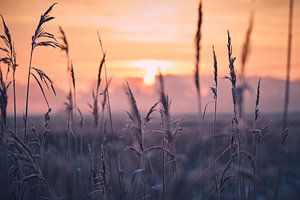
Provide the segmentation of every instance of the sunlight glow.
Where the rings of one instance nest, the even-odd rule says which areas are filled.
[[[158,72],[158,65],[161,64],[161,63],[155,60],[140,60],[142,61],[138,61],[139,66],[143,69],[144,73],[143,78],[144,84],[150,86],[155,84],[156,76]]]
[[[155,84],[156,73],[148,72],[147,72],[144,77],[143,80],[145,85],[146,85],[150,86]]]

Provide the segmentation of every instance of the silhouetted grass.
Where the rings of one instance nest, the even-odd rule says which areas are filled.
[[[298,159],[292,159],[285,164],[284,160],[287,147],[288,125],[288,112],[291,57],[293,0],[290,4],[287,72],[282,133],[280,138],[276,135],[280,129],[275,115],[271,117],[275,122],[271,123],[260,115],[260,105],[262,81],[258,79],[253,116],[242,115],[239,103],[238,80],[236,69],[236,59],[233,54],[231,35],[227,32],[227,49],[229,76],[224,77],[231,83],[230,91],[232,96],[233,117],[228,125],[228,115],[222,116],[218,112],[218,105],[223,103],[218,94],[220,64],[217,59],[215,48],[212,49],[213,85],[210,89],[214,99],[205,106],[200,130],[198,120],[192,115],[187,115],[187,119],[173,115],[171,108],[171,98],[167,93],[164,77],[160,72],[157,77],[157,100],[145,114],[141,112],[138,105],[143,104],[135,98],[133,85],[127,82],[125,89],[129,107],[126,122],[123,116],[113,116],[109,92],[109,86],[112,80],[108,78],[107,67],[107,55],[98,31],[98,41],[101,49],[96,85],[92,93],[93,101],[91,105],[92,116],[86,118],[77,105],[76,96],[78,82],[70,56],[69,42],[63,29],[59,26],[61,43],[57,42],[54,35],[45,31],[45,24],[55,18],[49,15],[55,4],[51,5],[42,15],[33,35],[27,77],[24,126],[17,127],[15,75],[16,67],[16,53],[9,30],[2,16],[4,34],[0,36],[5,45],[1,49],[0,61],[8,66],[8,76],[12,72],[12,82],[6,80],[0,67],[0,90],[1,132],[0,173],[0,199],[102,199],[107,200],[164,199],[237,199],[241,200],[256,199],[273,199],[285,197],[289,199],[298,198],[297,191],[293,193],[292,189],[299,186],[299,174],[295,169],[299,164]],[[65,121],[51,115],[51,108],[45,92],[46,88],[56,94],[54,83],[44,70],[32,66],[33,57],[37,47],[48,47],[59,48],[65,53],[67,61],[67,76],[70,84],[65,105],[67,117]],[[29,96],[31,77],[33,77],[40,89],[47,108],[41,123],[35,118],[29,125]],[[202,14],[202,1],[199,2],[198,19],[195,41],[196,51],[194,78],[198,99],[198,113],[201,117],[201,89],[200,78]],[[243,79],[246,63],[249,57],[250,41],[254,18],[250,18],[241,60]],[[14,108],[14,130],[11,129],[7,115],[8,94],[9,85],[13,82]],[[299,152],[299,138],[295,137],[290,152],[295,155]],[[214,103],[212,120],[203,118],[210,103]],[[278,151],[277,141],[280,141],[280,158],[273,152]],[[24,138],[17,134],[17,128],[24,130]],[[296,122],[288,128],[298,129],[298,117]],[[283,174],[284,166],[288,170]],[[172,104],[172,108],[177,106]]]

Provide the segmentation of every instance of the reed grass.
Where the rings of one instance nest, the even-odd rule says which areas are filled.
[[[130,112],[127,112],[128,116],[130,120],[130,124],[128,124],[128,128],[133,135],[133,144],[127,148],[131,149],[139,158],[140,160],[139,168],[143,170],[143,199],[146,195],[146,174],[145,176],[146,166],[145,157],[144,132],[143,125],[140,113],[138,109],[136,101],[129,85],[127,81],[127,85],[125,91],[128,98],[129,103],[130,107]]]
[[[288,27],[288,38],[287,45],[286,76],[285,82],[284,101],[283,115],[282,122],[281,140],[280,147],[280,152],[278,168],[277,179],[275,185],[275,190],[274,199],[277,200],[279,197],[279,190],[281,182],[282,170],[283,172],[282,165],[282,161],[287,151],[287,140],[289,135],[288,124],[288,109],[289,105],[290,87],[290,83],[291,63],[292,45],[293,23],[294,1],[295,0],[289,0],[289,4]]]
[[[262,132],[261,131],[257,129],[257,121],[259,117],[260,114],[259,109],[260,96],[261,84],[261,79],[260,77],[257,86],[256,98],[254,114],[254,120],[252,134],[253,134],[254,146],[253,154],[254,156],[254,166],[252,169],[252,173],[257,177],[258,175],[258,171],[257,173],[258,167],[258,163],[257,159],[258,155],[259,147],[261,140],[262,136]],[[253,199],[256,199],[256,183],[254,183],[253,190]]]
[[[286,76],[285,88],[284,103],[283,122],[283,132],[284,132],[288,125],[288,109],[289,103],[290,85],[290,78],[291,64],[291,60],[292,42],[293,22],[293,14],[294,4],[294,0],[289,0],[289,17],[288,32],[288,36],[287,55]]]
[[[216,147],[215,146],[216,135],[217,117],[217,112],[218,94],[218,63],[216,54],[214,46],[213,47],[213,58],[214,76],[214,84],[216,84],[212,87],[211,88],[212,94],[213,92],[214,102],[214,112],[213,131],[213,135],[212,148],[212,152],[213,160],[215,160]],[[219,199],[220,200],[220,194],[217,182],[218,177],[216,171],[216,162],[213,162],[213,173],[215,185],[215,189],[218,195]]]
[[[109,88],[108,86],[109,84],[107,72],[106,62],[104,62],[104,72],[106,88],[105,92],[106,103],[107,101],[108,112],[110,124],[110,126],[112,137],[113,148],[115,152],[116,155],[115,164],[117,168],[118,186],[118,190],[117,194],[118,198],[116,199],[122,199],[121,194],[122,189],[121,188],[121,177],[120,173],[119,164],[117,159],[118,157],[118,153],[116,149],[116,136],[114,131],[113,124],[111,108],[110,97],[109,92]],[[101,49],[101,50],[103,57],[105,53],[99,31],[97,31],[99,44]]]
[[[241,141],[239,129],[239,119],[241,118],[240,113],[237,108],[237,88],[236,83],[237,81],[235,68],[234,63],[236,59],[232,54],[233,54],[230,32],[228,30],[227,35],[228,42],[227,45],[228,56],[229,66],[229,76],[226,76],[227,79],[230,80],[232,88],[231,89],[233,105],[233,109],[234,115],[232,121],[232,130],[231,147],[232,161],[236,161],[231,163],[233,164],[237,163],[238,167],[238,171],[242,171],[241,147]],[[243,195],[242,192],[243,188],[242,187],[243,181],[241,176],[236,176],[238,185],[237,199],[241,200]]]
[[[7,110],[8,96],[7,92],[10,84],[12,82],[6,83],[4,80],[2,70],[0,67],[0,101],[1,120],[1,133],[0,138],[1,136],[1,142],[3,141],[4,137],[5,130],[7,126]]]
[[[39,198],[51,198],[51,194],[50,189],[48,183],[43,174],[43,171],[37,159],[37,157],[31,150],[29,145],[22,141],[22,139],[18,137],[15,133],[9,130],[10,136],[13,142],[12,144],[14,149],[17,151],[11,152],[11,155],[17,160],[16,164],[12,166],[12,169],[16,170],[15,175],[13,178],[14,180],[13,184],[15,184],[18,189],[16,195],[18,199],[25,199],[30,198],[30,194],[35,190],[37,190]]]
[[[254,13],[253,9],[250,13],[250,14],[247,31],[246,32],[245,39],[242,47],[241,62],[241,66],[240,75],[241,79],[244,79],[245,77],[246,69],[246,65],[249,59],[249,58],[251,51],[251,38],[253,30],[254,22]]]
[[[73,107],[72,94],[73,93],[69,92],[66,98],[66,102],[64,103],[65,107],[65,111],[67,114],[67,132],[66,136],[67,156],[70,161],[71,158],[71,135],[74,136],[73,130],[72,127],[72,112],[74,108]]]
[[[67,62],[67,77],[69,86],[69,90],[67,98],[68,104],[71,105],[67,113],[68,117],[68,120],[74,120],[74,112],[73,99],[74,101],[73,89],[75,84],[72,77],[71,67],[70,50],[69,43],[65,32],[61,26],[59,26],[59,31],[61,35],[59,38],[60,39],[60,43],[61,51],[63,51],[65,54]],[[74,77],[74,74],[73,75]],[[71,121],[70,122],[71,124]]]
[[[35,51],[37,47],[44,47],[61,48],[61,46],[57,43],[54,35],[44,30],[43,26],[48,22],[54,19],[54,17],[49,15],[56,3],[53,3],[41,16],[39,22],[34,33],[32,37],[31,47],[30,54],[28,69],[27,81],[26,92],[25,114],[24,123],[24,138],[26,142],[28,139],[27,131],[28,121],[29,101],[30,81],[32,74],[31,69],[32,71],[32,62],[34,53],[34,49]],[[44,72],[42,77],[45,75]]]
[[[89,104],[90,109],[92,110],[92,114],[94,118],[94,121],[96,129],[98,128],[99,118],[99,104],[98,99],[100,94],[100,90],[101,78],[102,69],[105,61],[105,54],[104,54],[100,62],[98,70],[97,79],[97,83],[95,91],[92,91],[93,104]]]
[[[200,74],[200,66],[201,58],[200,60],[201,52],[201,39],[202,35],[201,33],[203,17],[202,6],[202,0],[200,0],[198,10],[198,14],[197,29],[195,37],[195,43],[196,53],[195,58],[196,62],[195,66],[194,77],[195,85],[197,93],[198,108],[199,118],[200,119],[202,115],[201,99],[201,95]]]
[[[72,91],[73,97],[72,97],[74,104],[74,118],[73,122],[75,125],[77,121],[76,117],[77,115],[76,111],[77,113],[76,109],[77,110],[76,92],[76,82],[74,68],[72,60],[71,62],[70,69],[71,79],[72,87],[73,93]],[[74,126],[75,128],[76,131],[76,126]]]
[[[129,104],[127,129],[132,143],[126,147],[138,158],[138,162],[122,151],[124,146],[124,137],[117,135],[119,128],[113,121],[109,89],[111,81],[108,77],[106,63],[106,56],[100,36],[98,31],[98,39],[101,50],[96,85],[92,93],[93,101],[91,106],[94,126],[89,130],[102,134],[91,137],[83,135],[87,132],[88,123],[83,122],[84,116],[76,102],[76,92],[78,85],[75,78],[74,67],[69,54],[69,44],[64,30],[59,26],[61,43],[57,42],[54,35],[43,30],[46,23],[54,19],[50,14],[55,4],[53,4],[42,15],[32,39],[26,89],[26,107],[24,133],[24,139],[17,134],[15,76],[16,66],[16,53],[10,33],[2,16],[4,34],[0,36],[5,45],[1,49],[1,64],[7,65],[9,70],[13,70],[12,83],[5,79],[0,66],[0,94],[1,128],[1,139],[8,151],[1,149],[1,173],[3,165],[8,174],[10,180],[5,182],[11,190],[10,199],[49,199],[67,198],[62,188],[56,189],[61,186],[52,176],[50,168],[55,161],[59,161],[56,156],[67,148],[68,160],[58,164],[61,170],[53,169],[58,177],[64,179],[61,175],[69,170],[71,183],[62,186],[71,187],[71,199],[164,199],[180,199],[213,198],[212,194],[217,193],[217,199],[255,199],[260,198],[260,181],[266,179],[259,156],[260,148],[264,147],[261,140],[266,136],[268,125],[260,127],[261,78],[257,84],[256,97],[252,129],[241,128],[242,118],[239,99],[239,84],[237,79],[245,76],[245,67],[249,56],[251,35],[254,17],[250,17],[248,29],[243,47],[241,75],[237,77],[230,34],[228,30],[227,41],[229,76],[224,77],[230,81],[233,106],[233,115],[231,127],[230,144],[225,145],[225,141],[216,140],[217,136],[222,136],[218,123],[218,102],[222,102],[218,95],[219,89],[218,73],[219,69],[215,48],[212,49],[213,59],[213,85],[210,89],[213,95],[213,102],[212,141],[193,142],[192,139],[180,141],[183,146],[176,146],[178,136],[182,130],[181,125],[182,119],[174,120],[170,110],[171,101],[166,91],[164,76],[159,72],[158,79],[159,101],[153,104],[145,114],[140,111],[132,89],[128,82],[125,89]],[[69,81],[69,90],[65,104],[67,116],[67,144],[60,150],[59,135],[52,135],[50,127],[51,109],[45,92],[45,88],[56,94],[54,83],[44,70],[32,66],[35,51],[37,47],[52,47],[61,49],[65,54],[67,61],[67,74]],[[283,160],[287,148],[288,126],[288,113],[291,60],[293,0],[290,0],[290,12],[287,71],[283,120],[283,127],[280,148],[279,166],[274,192],[274,199],[282,198],[279,194],[283,173]],[[28,125],[29,101],[29,93],[31,79],[35,80],[41,92],[47,108],[40,132],[32,122],[30,130]],[[196,61],[194,77],[198,100],[198,110],[201,117],[201,86],[200,82],[202,11],[202,1],[200,1],[198,12],[198,25],[195,39],[196,53]],[[11,83],[13,84],[14,106],[14,130],[10,130],[7,113],[8,96],[7,92]],[[206,156],[208,163],[202,162],[205,158],[199,159],[198,146],[204,149],[206,144],[212,147],[212,156]],[[252,146],[248,144],[244,145],[241,139],[243,133],[250,133],[252,137]],[[207,173],[212,169],[214,185],[211,193],[211,184],[206,184]],[[85,156],[83,149],[87,143],[89,151],[89,164],[84,164]],[[112,142],[103,139],[107,131],[106,122],[110,127]],[[159,122],[150,123],[156,111],[160,112]],[[159,137],[151,137],[150,133],[158,133]],[[72,134],[75,139],[75,150],[71,139]],[[54,139],[52,143],[48,149],[48,139]],[[103,118],[106,110],[108,115],[108,120]],[[121,169],[121,157],[125,162]],[[176,196],[182,192],[186,197]],[[100,109],[99,99],[103,96]],[[126,195],[123,188],[129,188]],[[77,112],[81,119],[76,120]],[[103,71],[105,78],[101,80]],[[98,115],[102,108],[102,116]],[[261,183],[274,181],[271,179]],[[249,183],[248,189],[244,183]],[[157,151],[162,158],[157,156]],[[201,186],[201,191],[196,190]],[[203,113],[204,117],[207,105]],[[217,149],[223,149],[220,153]],[[268,185],[264,189],[269,190]],[[228,129],[224,128],[226,134]],[[217,170],[222,167],[222,171]],[[89,182],[89,186],[84,185]]]
[[[165,85],[163,76],[160,72],[158,76],[159,88],[159,93],[160,99],[159,99],[161,107],[160,109],[161,117],[162,131],[163,135],[162,148],[162,154],[163,160],[162,158],[163,180],[163,199],[168,198],[168,187],[170,188],[176,179],[177,173],[176,149],[176,140],[180,133],[181,129],[180,122],[175,122],[175,127],[172,127],[172,122],[170,112],[170,106],[171,102],[168,96],[165,91]],[[166,167],[168,165],[167,172],[169,173],[165,173]],[[171,184],[169,187],[167,183]],[[169,181],[166,181],[168,177]]]
[[[248,27],[246,33],[245,39],[242,47],[241,62],[241,66],[239,76],[239,84],[237,88],[237,95],[238,107],[242,120],[244,117],[244,105],[245,93],[248,89],[249,91],[249,85],[246,79],[246,67],[251,51],[251,39],[253,30],[254,22],[254,9],[252,9],[250,13],[249,21],[248,23]]]
[[[17,135],[17,115],[16,96],[16,83],[15,76],[16,70],[18,65],[16,59],[16,52],[12,38],[8,27],[2,15],[1,15],[3,27],[4,29],[4,34],[1,34],[0,37],[4,43],[5,46],[4,47],[0,47],[0,53],[2,50],[5,54],[5,56],[4,57],[0,57],[0,62],[2,62],[8,65],[7,74],[9,73],[10,69],[12,69],[12,77],[13,97],[13,103],[14,123],[14,131]]]
[[[172,138],[170,133],[169,126],[169,103],[168,98],[165,94],[164,90],[165,90],[164,86],[164,82],[162,74],[160,72],[159,76],[160,90],[160,94],[161,112],[161,121],[163,133],[163,145],[164,149],[166,146],[166,142],[165,138],[167,138],[171,139]],[[166,152],[162,151],[162,172],[163,186],[162,184],[163,190],[163,200],[167,199],[166,198],[166,183],[165,164],[166,162],[165,153]]]

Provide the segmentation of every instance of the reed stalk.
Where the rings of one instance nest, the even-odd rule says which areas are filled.
[[[237,92],[238,92],[237,97],[238,103],[238,107],[240,114],[241,117],[244,121],[244,103],[245,93],[249,87],[246,78],[246,67],[251,51],[251,38],[253,30],[254,20],[254,8],[251,9],[248,26],[246,33],[245,39],[242,47],[241,62],[241,69],[239,75],[239,81],[240,81]]]
[[[43,26],[46,23],[54,19],[55,18],[49,15],[49,14],[53,8],[56,4],[57,3],[53,3],[41,16],[39,22],[35,31],[32,37],[31,47],[29,61],[27,78],[26,89],[26,98],[25,107],[24,128],[24,137],[25,143],[27,142],[28,138],[27,129],[28,125],[28,121],[29,101],[30,83],[30,79],[32,74],[32,63],[34,50],[38,47],[48,47],[57,48],[55,47],[61,48],[61,46],[57,43],[54,35],[48,32],[44,31]],[[53,92],[54,90],[52,83],[51,85]]]
[[[227,49],[228,51],[228,56],[229,64],[230,76],[226,76],[225,78],[229,79],[231,83],[232,87],[231,89],[232,97],[233,104],[234,116],[232,120],[232,137],[231,141],[232,149],[232,154],[233,160],[237,159],[238,171],[242,171],[241,145],[241,138],[239,130],[239,126],[240,112],[238,112],[237,106],[237,88],[236,83],[237,79],[236,78],[236,74],[235,70],[234,63],[236,59],[232,54],[232,48],[230,32],[228,31],[227,37],[228,39]],[[243,189],[242,187],[243,183],[243,179],[240,175],[235,178],[237,178],[238,188],[237,199],[241,200],[243,195]]]
[[[0,56],[0,62],[2,62],[8,65],[8,69],[7,73],[9,73],[11,67],[12,69],[12,75],[13,95],[13,103],[14,123],[14,131],[17,135],[17,115],[16,96],[16,82],[15,77],[16,69],[18,65],[16,61],[16,52],[9,29],[2,15],[1,15],[3,27],[4,27],[4,32],[3,36],[1,33],[0,37],[3,41],[5,45],[5,47],[0,47],[0,51],[2,51],[6,54],[5,55],[2,59]]]
[[[213,48],[213,52],[214,70],[214,83],[215,83],[214,87],[211,87],[214,99],[214,112],[213,131],[213,136],[212,147],[213,161],[214,159],[213,166],[213,173],[215,185],[215,189],[218,195],[219,199],[220,200],[220,194],[217,181],[216,164],[215,157],[217,156],[215,155],[216,149],[215,145],[216,135],[217,116],[217,112],[218,94],[218,65],[216,53],[214,47]]]
[[[112,138],[113,148],[115,152],[116,158],[115,157],[115,162],[118,172],[117,171],[118,179],[118,199],[122,199],[121,194],[121,179],[119,166],[117,158],[118,158],[118,153],[116,147],[116,136],[114,131],[113,124],[111,108],[110,97],[109,92],[109,88],[107,87],[106,91],[106,95],[105,95],[107,99],[108,110],[110,125],[111,132],[112,134]],[[108,85],[109,83],[107,73],[107,69],[106,62],[104,62],[104,70],[105,82],[108,87]],[[102,54],[104,57],[105,52],[103,46],[99,31],[98,32],[98,38],[101,49]]]
[[[282,161],[285,156],[287,147],[288,131],[288,114],[290,86],[290,79],[291,63],[292,43],[293,21],[294,0],[289,0],[289,6],[288,27],[288,38],[287,45],[286,76],[285,84],[284,103],[283,113],[282,126],[281,136],[280,153],[278,166],[277,179],[275,183],[275,191],[274,198],[275,200],[279,199],[279,193],[280,185],[282,174],[283,169],[282,168]]]
[[[195,37],[196,56],[195,57],[196,62],[195,66],[194,77],[195,84],[197,95],[198,108],[199,120],[201,119],[202,113],[201,101],[201,97],[200,72],[201,58],[200,60],[201,52],[201,40],[202,34],[201,36],[202,21],[203,19],[202,14],[203,16],[202,7],[202,0],[200,0],[198,10],[198,14],[197,29]]]

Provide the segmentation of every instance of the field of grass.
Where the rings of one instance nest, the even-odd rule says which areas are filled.
[[[231,37],[228,30],[227,39],[228,75],[224,79],[232,84],[228,91],[232,96],[232,113],[226,114],[219,113],[217,105],[223,100],[218,98],[218,84],[219,80],[217,52],[212,47],[213,73],[214,83],[211,87],[212,101],[206,105],[201,102],[201,85],[200,77],[201,51],[202,5],[200,0],[197,28],[195,36],[195,65],[194,78],[198,104],[197,113],[184,116],[172,115],[172,97],[168,95],[163,75],[159,72],[156,78],[159,97],[147,113],[141,113],[139,108],[142,103],[137,101],[129,83],[124,88],[129,107],[124,108],[124,114],[112,113],[109,89],[110,81],[107,74],[106,54],[98,31],[99,44],[102,54],[100,59],[96,85],[92,92],[90,108],[91,115],[83,115],[77,104],[77,83],[72,61],[69,54],[69,46],[66,34],[62,27],[58,37],[46,31],[48,23],[55,18],[50,15],[55,4],[51,5],[42,15],[32,37],[27,79],[25,110],[23,117],[17,116],[16,100],[17,96],[15,75],[18,65],[13,39],[3,17],[3,29],[0,62],[10,70],[7,77],[0,70],[0,108],[1,112],[0,143],[0,200],[13,199],[93,199],[116,200],[153,199],[157,200],[194,199],[235,199],[239,200],[298,199],[300,186],[300,150],[299,143],[300,113],[288,113],[289,96],[292,17],[293,1],[290,1],[290,18],[286,86],[285,90],[284,113],[265,114],[260,112],[261,85],[260,78],[255,89],[256,98],[253,113],[244,113],[244,93],[247,86],[247,79],[243,70],[246,64],[253,22],[251,17],[244,45],[242,59],[242,72],[237,75]],[[66,77],[69,82],[69,91],[65,100],[65,114],[53,115],[45,91],[49,89],[55,95],[56,93],[52,79],[43,70],[32,66],[32,61],[39,58],[36,49],[48,47],[58,49],[65,53],[67,70]],[[31,116],[30,111],[30,90],[31,82],[35,82],[39,87],[48,110],[41,116]],[[14,104],[12,116],[7,116],[7,103]],[[213,107],[213,113],[206,113],[208,105]],[[13,97],[8,98],[8,89],[13,89]]]
[[[116,135],[116,141],[114,145],[110,128],[102,133],[95,130],[92,118],[86,119],[83,129],[79,128],[78,133],[83,135],[83,148],[80,154],[76,148],[76,137],[71,138],[71,154],[70,159],[67,151],[68,141],[66,125],[62,116],[53,117],[49,125],[49,133],[44,144],[43,161],[36,157],[37,161],[42,167],[42,177],[46,180],[53,199],[118,199],[121,194],[120,199],[143,199],[143,175],[140,171],[140,158],[127,148],[132,142],[128,135],[128,121],[122,116],[115,115],[114,120],[114,128]],[[202,135],[198,134],[197,125],[197,116],[190,115],[184,118],[181,123],[182,131],[176,142],[176,160],[177,168],[176,179],[169,185],[165,199],[219,199],[214,187],[214,177],[212,165],[213,159],[211,151],[212,147],[212,115],[207,115],[207,119],[203,121],[203,128]],[[251,189],[254,183],[257,187],[255,199],[273,199],[277,172],[280,138],[281,114],[264,115],[257,126],[262,127],[270,122],[265,138],[261,142],[261,146],[256,161],[257,175],[253,177],[249,161],[245,161],[243,173],[245,183],[244,190],[244,199],[253,199]],[[291,114],[290,135],[288,146],[288,153],[283,162],[283,170],[279,199],[297,199],[300,182],[300,174],[298,169],[300,165],[299,156],[300,147],[298,146],[300,139],[297,134],[300,122],[300,113]],[[217,124],[217,133],[215,137],[216,147],[216,170],[218,185],[220,184],[220,177],[227,163],[231,158],[231,150],[226,148],[229,146],[231,137],[230,114],[219,116]],[[146,194],[148,199],[162,199],[162,168],[160,164],[162,160],[162,152],[158,150],[150,153],[146,156]],[[15,199],[20,185],[14,182],[15,178],[20,178],[21,174],[17,176],[4,167],[2,162],[1,178],[1,199]],[[145,140],[145,148],[161,145],[162,135],[150,133],[150,130],[160,130],[160,116],[157,112],[146,129]],[[222,193],[222,199],[235,199],[236,191],[235,180],[231,179],[225,184]],[[44,134],[44,125],[42,117],[34,117],[35,126],[39,137],[32,136],[32,140],[43,144]],[[24,190],[28,197],[21,197],[31,199],[39,199],[44,195],[50,198],[44,187],[42,186],[28,193]],[[36,178],[25,184],[29,188],[36,184],[43,184]],[[250,145],[253,137],[248,126],[248,131],[244,131]],[[33,155],[40,155],[41,151],[32,144],[31,148]],[[117,170],[118,168],[121,178],[121,188],[119,184]],[[253,122],[251,116],[247,116],[250,126]],[[9,165],[15,165],[12,158]],[[236,173],[232,170],[226,176]],[[119,166],[116,167],[115,160],[116,158]],[[27,172],[28,176],[35,172]],[[173,120],[181,117],[177,116]]]

